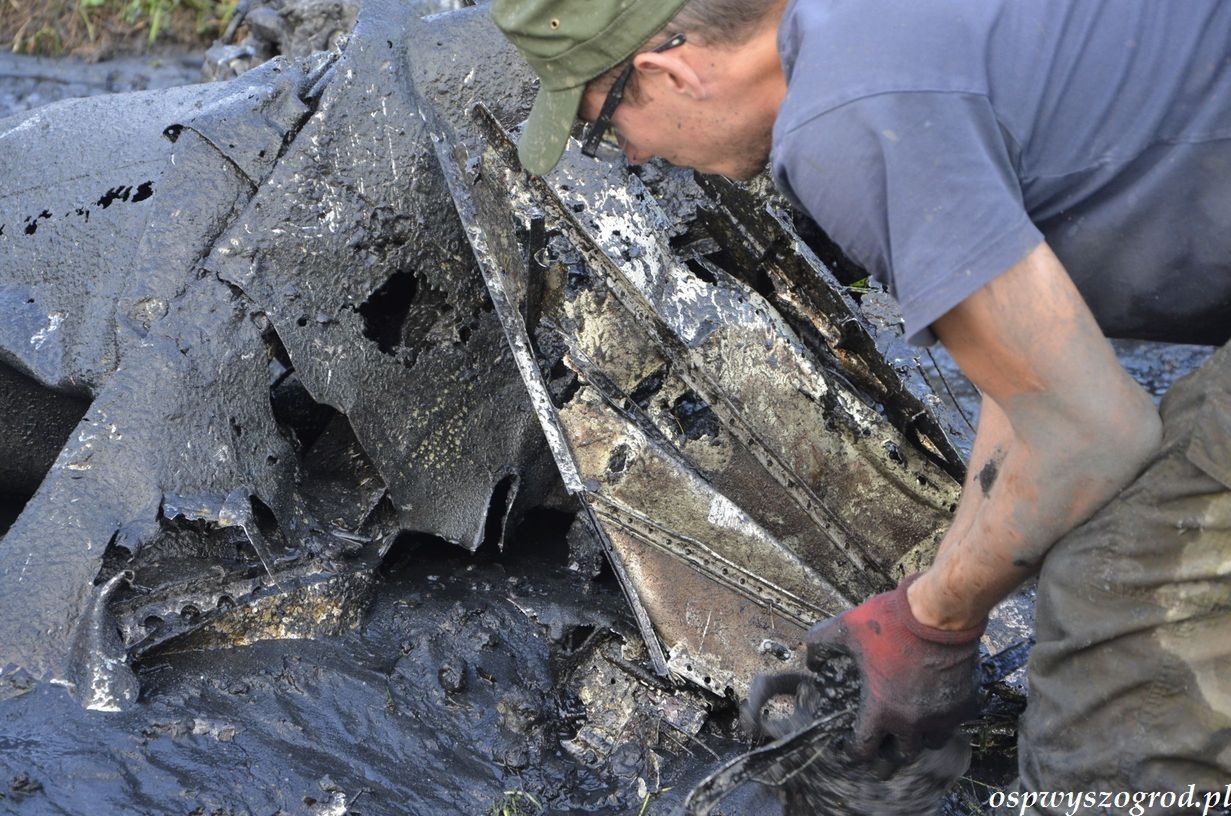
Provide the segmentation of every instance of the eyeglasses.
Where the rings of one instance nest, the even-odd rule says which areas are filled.
[[[587,131],[582,146],[582,154],[592,158],[611,161],[622,155],[623,150],[618,137],[611,125],[611,118],[624,96],[625,88],[634,68],[631,59],[617,77],[606,97],[598,115]],[[660,53],[683,45],[686,41],[685,35],[681,33],[674,35],[658,46],[652,49],[649,53]]]

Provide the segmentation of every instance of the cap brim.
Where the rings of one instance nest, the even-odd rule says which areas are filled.
[[[540,88],[535,100],[524,130],[518,142],[518,156],[524,170],[534,175],[542,175],[551,171],[559,161],[566,147],[585,89],[585,84],[573,88],[551,91]]]

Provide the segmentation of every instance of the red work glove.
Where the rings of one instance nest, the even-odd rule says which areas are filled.
[[[916,621],[907,602],[907,589],[917,574],[905,578],[895,590],[876,595],[852,610],[813,625],[805,637],[808,665],[813,669],[835,654],[848,654],[854,659],[862,680],[862,693],[851,752],[860,760],[898,763],[912,760],[923,746],[932,748],[941,746],[961,723],[977,714],[976,679],[978,641],[987,622],[963,631],[940,630]]]

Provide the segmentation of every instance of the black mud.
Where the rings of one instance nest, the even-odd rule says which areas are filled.
[[[127,713],[86,712],[61,689],[43,684],[22,693],[16,680],[0,696],[17,695],[0,703],[0,813],[261,814],[488,814],[513,804],[523,813],[637,813],[654,790],[673,789],[649,800],[644,814],[666,814],[713,763],[746,748],[712,724],[676,753],[655,751],[659,772],[647,766],[648,752],[631,740],[608,760],[589,766],[569,756],[560,743],[573,735],[585,711],[571,691],[576,658],[569,650],[597,631],[596,637],[636,636],[614,583],[596,582],[538,558],[498,561],[445,547],[421,549],[384,572],[372,610],[359,632],[320,641],[272,641],[229,650],[162,655],[139,666],[142,703]]]

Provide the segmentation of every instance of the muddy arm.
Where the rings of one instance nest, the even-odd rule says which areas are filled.
[[[1006,451],[1013,441],[1013,429],[1002,409],[984,393],[982,397],[977,430],[970,456],[970,463],[962,487],[962,497],[952,522],[945,534],[947,539],[960,540],[968,534],[983,505],[985,493],[995,481]]]
[[[1161,440],[1161,420],[1147,395],[1127,376],[1060,262],[1043,243],[1023,259],[935,323],[934,330],[966,374],[982,391],[991,414],[980,424],[971,471],[954,526],[942,541],[934,566],[910,590],[911,609],[922,622],[944,628],[964,628],[982,619],[997,602],[1039,567],[1040,560],[1059,537],[1088,518],[1134,478]]]

